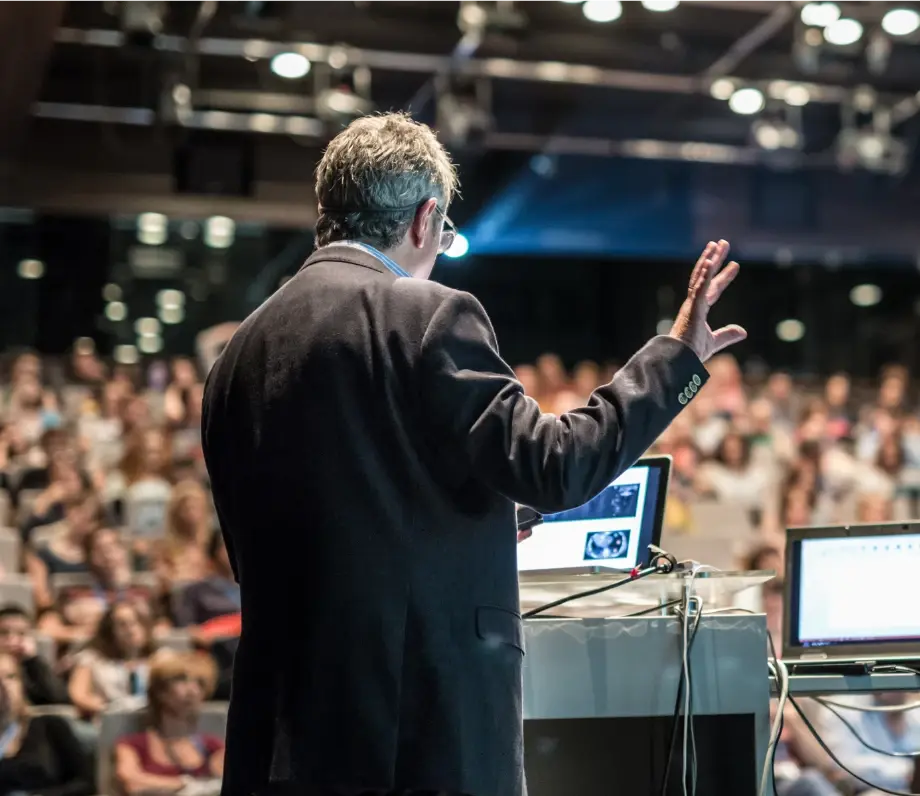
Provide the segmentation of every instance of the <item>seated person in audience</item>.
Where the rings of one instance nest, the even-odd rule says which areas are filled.
[[[240,586],[235,582],[227,550],[220,533],[213,533],[208,545],[209,573],[205,579],[185,586],[176,598],[174,612],[177,626],[201,629],[206,635],[209,623],[225,617],[238,616],[241,610]]]
[[[878,787],[894,791],[910,792],[914,770],[914,758],[907,756],[894,757],[872,751],[860,742],[859,737],[875,748],[889,752],[908,754],[920,749],[920,716],[916,710],[900,711],[863,711],[852,709],[838,709],[854,729],[848,729],[838,717],[825,710],[821,713],[822,737],[838,758],[857,775]],[[908,695],[904,692],[873,693],[872,704],[877,707],[895,708],[906,703]],[[858,793],[875,792],[861,783],[856,782],[853,789]],[[916,694],[911,694],[910,699],[916,699]]]
[[[208,545],[214,533],[214,526],[211,508],[207,492],[198,482],[189,480],[178,484],[173,488],[167,512],[166,536],[155,550],[155,569],[167,589],[177,584],[198,581],[208,576],[210,569],[208,554]]]
[[[22,793],[37,796],[89,796],[95,792],[91,761],[73,732],[67,719],[55,715],[30,716],[19,666],[12,656],[0,652],[0,794]]]
[[[65,704],[69,701],[67,687],[48,662],[38,654],[31,620],[23,608],[13,605],[0,606],[0,653],[10,656],[19,664],[26,700],[33,705]]]
[[[28,543],[35,528],[61,521],[65,518],[65,502],[84,491],[89,485],[88,479],[81,473],[73,449],[63,449],[54,452],[48,466],[48,484],[36,497],[27,517],[19,528],[24,542]]]
[[[894,517],[893,501],[888,494],[870,493],[865,493],[858,496],[856,507],[856,522],[863,523],[881,523],[893,521]]]
[[[747,438],[735,432],[729,432],[722,440],[717,452],[715,461],[707,463],[700,468],[700,477],[697,483],[697,488],[720,501],[741,505],[751,509],[759,509],[763,507],[765,497],[770,485],[766,470],[751,463],[751,445]]]
[[[67,497],[64,502],[64,517],[53,537],[41,545],[33,552],[27,552],[25,560],[26,570],[33,582],[36,604],[40,610],[50,607],[54,602],[49,580],[52,575],[63,573],[78,573],[88,571],[85,553],[85,539],[100,524],[100,507],[98,498],[93,491],[82,490]]]
[[[69,685],[70,699],[86,718],[93,718],[111,705],[117,706],[121,703],[136,704],[146,699],[149,671],[149,658],[153,651],[151,630],[148,616],[140,613],[135,605],[129,602],[116,602],[104,614],[95,635],[86,648],[77,653]]]
[[[774,758],[774,777],[776,796],[836,796],[840,793],[832,780],[839,777],[829,770],[829,766],[825,763],[826,755],[811,735],[801,718],[791,705],[787,704],[784,713],[783,727]],[[774,699],[771,703],[771,725],[775,718],[777,703]]]
[[[211,784],[214,794],[218,793],[223,769],[224,745],[221,739],[198,730],[198,721],[202,704],[213,688],[215,676],[212,662],[205,656],[193,653],[163,655],[152,665],[148,690],[150,723],[147,731],[120,738],[115,747],[115,778],[120,789],[127,796],[144,793],[180,793],[191,784]],[[195,788],[197,794],[205,791],[200,788]]]
[[[152,618],[152,601],[155,596],[148,587],[133,584],[128,552],[118,532],[108,528],[97,528],[86,539],[87,560],[89,569],[88,584],[64,588],[57,596],[55,608],[44,612],[39,621],[39,629],[61,643],[66,644],[84,641],[93,636],[102,616],[109,607],[116,602],[128,601],[136,605],[138,610]]]

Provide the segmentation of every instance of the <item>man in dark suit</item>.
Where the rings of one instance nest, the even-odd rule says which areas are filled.
[[[224,796],[269,792],[321,794],[443,792],[481,796],[520,796],[525,792],[522,749],[522,637],[516,561],[515,502],[547,511],[575,508],[601,491],[647,449],[707,380],[701,360],[745,336],[739,326],[709,331],[707,309],[738,272],[734,262],[719,273],[728,245],[709,243],[692,274],[690,290],[671,335],[654,338],[580,409],[559,417],[541,413],[501,358],[487,313],[472,296],[425,280],[455,233],[445,213],[457,185],[451,162],[431,131],[399,113],[358,119],[331,142],[317,170],[317,250],[299,272],[240,326],[209,375],[204,401],[203,442],[218,513],[242,594],[242,632],[233,679],[224,782]]]

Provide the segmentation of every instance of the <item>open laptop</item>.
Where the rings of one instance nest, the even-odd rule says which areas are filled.
[[[521,573],[536,574],[540,573],[577,574],[616,570],[630,570],[648,559],[648,544],[660,544],[671,461],[669,456],[642,458],[589,502],[577,508],[544,516],[544,523],[534,528],[532,536],[518,544],[518,568]]]
[[[920,578],[917,573],[920,562],[920,521],[846,526],[793,528],[787,531],[784,599],[783,658],[798,671],[809,668],[833,668],[833,664],[852,664],[851,670],[868,669],[871,663],[920,662]]]

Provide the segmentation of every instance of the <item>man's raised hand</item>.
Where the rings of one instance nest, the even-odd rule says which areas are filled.
[[[718,352],[745,339],[748,333],[740,326],[732,324],[713,331],[707,322],[708,312],[739,272],[739,264],[733,261],[722,268],[730,248],[727,241],[721,240],[717,243],[709,242],[692,270],[687,296],[671,329],[670,336],[682,341],[692,349],[703,363]]]

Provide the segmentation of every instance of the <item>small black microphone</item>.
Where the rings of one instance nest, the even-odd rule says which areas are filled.
[[[678,563],[676,557],[654,544],[649,544],[648,549],[652,555],[650,561],[650,566],[654,566],[660,573],[666,574],[671,572],[677,567]]]

